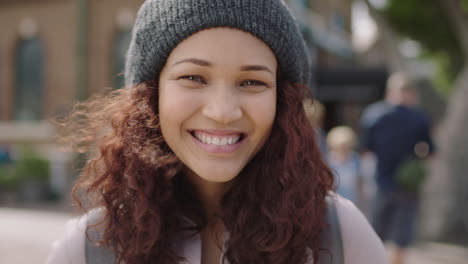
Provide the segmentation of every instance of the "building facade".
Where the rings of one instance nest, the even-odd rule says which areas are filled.
[[[82,99],[103,88],[121,84],[117,75],[123,66],[123,55],[128,44],[131,27],[136,11],[142,0],[97,0],[93,1],[75,0],[14,0],[1,0],[0,5],[0,27],[2,34],[0,41],[0,121],[39,121],[61,113],[69,109],[72,102]]]
[[[120,87],[122,83],[122,73],[124,56],[129,41],[131,28],[137,10],[144,0],[0,0],[0,31],[3,35],[0,39],[0,148],[7,148],[14,159],[21,156],[21,147],[26,144],[34,146],[35,150],[50,161],[51,183],[54,192],[63,193],[68,191],[73,176],[70,169],[72,156],[58,151],[54,142],[55,132],[48,120],[67,113],[75,101],[82,100],[106,87]]]
[[[136,12],[144,0],[0,0],[0,27],[2,34],[0,41],[0,121],[32,120],[39,121],[66,112],[74,101],[84,99],[106,87],[119,88],[122,84],[121,72],[124,60],[123,55],[128,45],[132,23]],[[306,0],[288,0],[287,2],[299,18],[305,37],[308,41],[313,64],[316,71],[354,63],[353,50],[351,44],[351,8],[352,0],[332,0],[328,1]],[[312,85],[315,90],[320,89],[320,84]],[[321,92],[316,91],[318,98]]]

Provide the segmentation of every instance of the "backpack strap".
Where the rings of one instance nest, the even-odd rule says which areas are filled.
[[[327,218],[327,223],[328,225],[326,229],[322,231],[321,238],[321,248],[324,249],[319,252],[319,260],[318,264],[344,264],[344,254],[343,245],[340,227],[338,215],[336,207],[336,195],[331,194],[326,197],[327,205],[328,203]]]
[[[115,256],[113,251],[109,248],[102,246],[97,245],[93,242],[101,240],[102,238],[102,231],[93,226],[98,223],[102,220],[102,209],[94,209],[88,213],[87,220],[87,227],[89,227],[86,231],[88,237],[85,238],[85,250],[86,264],[115,264]]]

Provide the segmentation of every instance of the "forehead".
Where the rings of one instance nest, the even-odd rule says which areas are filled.
[[[207,60],[217,64],[265,64],[272,67],[275,71],[277,67],[277,61],[275,56],[271,49],[262,41],[251,34],[237,29],[222,27],[202,30],[192,35],[180,43],[171,53],[166,64],[170,64],[182,59],[193,57]]]

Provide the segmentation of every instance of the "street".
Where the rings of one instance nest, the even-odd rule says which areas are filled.
[[[54,240],[60,238],[63,234],[66,221],[73,217],[72,214],[33,210],[20,209],[0,208],[0,264],[26,264],[45,263],[51,244]],[[421,243],[410,250],[408,257],[408,264],[468,264],[468,250],[465,248],[433,243]]]
[[[411,249],[408,254],[407,264],[468,264],[468,249],[460,247],[436,243],[421,243]]]
[[[51,244],[55,239],[59,238],[63,235],[66,221],[73,216],[70,214],[30,210],[24,210],[4,208],[0,208],[0,264],[22,264],[45,263]]]

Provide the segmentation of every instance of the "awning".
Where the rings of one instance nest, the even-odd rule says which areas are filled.
[[[351,67],[322,68],[316,69],[314,73],[316,89],[314,89],[315,96],[318,100],[323,101],[348,102],[367,103],[381,99],[383,97],[389,72],[386,68],[380,67]]]

